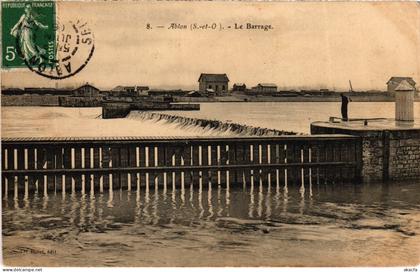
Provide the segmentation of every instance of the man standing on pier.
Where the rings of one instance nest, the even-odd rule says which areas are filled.
[[[342,93],[340,94],[342,102],[341,103],[341,108],[342,120],[344,121],[348,121],[348,103],[351,101],[350,98],[349,98]]]

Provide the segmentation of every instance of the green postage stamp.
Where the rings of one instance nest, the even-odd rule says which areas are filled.
[[[51,1],[7,1],[2,3],[2,68],[27,68],[28,65],[33,67],[55,59],[56,49],[56,29],[55,2]]]
[[[58,2],[52,1],[4,1],[2,5],[2,68],[26,68],[44,77],[52,79],[62,79],[70,77],[81,71],[87,64],[93,55],[94,49],[94,37],[88,23],[82,18],[72,18],[72,20],[60,21],[57,20],[56,11]]]

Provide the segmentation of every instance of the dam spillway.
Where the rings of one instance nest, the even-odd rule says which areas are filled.
[[[203,129],[206,131],[213,131],[218,133],[216,134],[236,135],[247,136],[269,136],[292,135],[299,134],[295,132],[261,127],[257,127],[249,125],[232,122],[227,122],[215,120],[200,118],[186,117],[163,113],[140,111],[132,111],[127,117],[127,118],[143,120],[151,120],[157,122],[162,122],[170,124],[179,124],[179,126],[185,129],[190,129],[196,127]]]

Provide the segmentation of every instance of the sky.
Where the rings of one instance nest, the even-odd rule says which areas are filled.
[[[95,51],[91,60],[81,72],[67,79],[57,81],[44,78],[26,69],[2,71],[2,86],[12,87],[62,87],[77,86],[88,82],[103,89],[111,88],[118,85],[147,85],[153,88],[174,88],[197,89],[199,73],[226,73],[230,79],[230,86],[237,82],[253,86],[261,82],[277,84],[280,89],[303,88],[323,88],[348,90],[350,79],[355,90],[385,90],[387,80],[392,76],[410,76],[420,83],[420,4],[413,2],[328,2],[236,2],[204,1],[196,2],[142,1],[76,2],[59,2],[57,14],[61,20],[86,20],[94,33]],[[185,30],[166,29],[171,23],[194,24],[214,23],[226,26],[236,24],[271,24],[273,29],[269,31],[228,29],[223,31]],[[157,29],[156,25],[165,25],[164,29]],[[148,22],[154,29],[146,29]]]

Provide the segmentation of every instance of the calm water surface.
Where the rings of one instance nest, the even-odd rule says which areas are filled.
[[[331,184],[315,184],[302,187],[260,184],[244,188],[235,187],[228,189],[209,184],[181,189],[128,191],[123,190],[91,194],[71,193],[66,194],[58,193],[9,196],[3,200],[3,251],[6,264],[35,265],[40,263],[56,266],[267,266],[364,266],[412,265],[420,262],[420,199],[418,195],[420,183],[355,185],[339,183]]]

